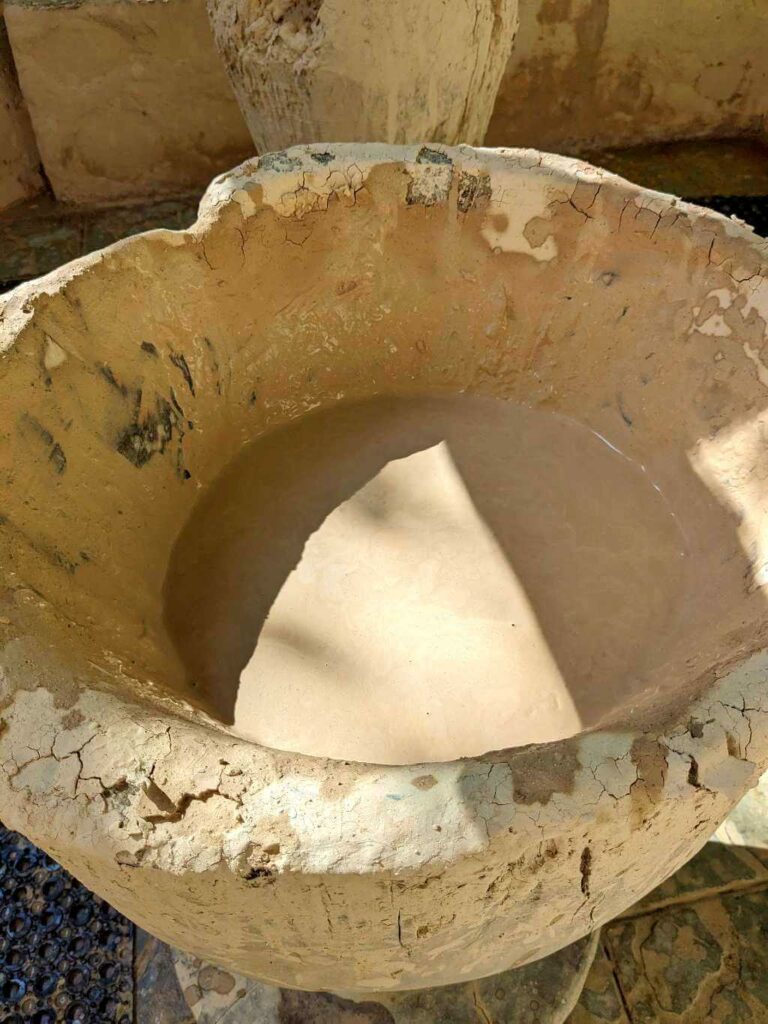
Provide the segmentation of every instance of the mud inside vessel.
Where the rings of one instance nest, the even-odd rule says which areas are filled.
[[[563,415],[491,397],[458,394],[449,396],[391,397],[334,405],[276,429],[244,447],[198,501],[174,548],[165,584],[165,621],[187,673],[189,691],[196,702],[241,735],[268,746],[315,755],[392,764],[446,760],[515,745],[561,739],[597,724],[642,695],[670,647],[692,584],[683,518],[645,465],[627,456],[612,440]]]

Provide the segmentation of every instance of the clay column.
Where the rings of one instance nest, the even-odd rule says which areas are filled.
[[[400,143],[423,141],[482,143],[516,30],[518,0],[351,0],[207,0],[216,40],[258,152],[266,152],[309,141],[381,141]]]

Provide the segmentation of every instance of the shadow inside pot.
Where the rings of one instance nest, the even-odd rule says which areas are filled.
[[[345,759],[400,763],[441,760],[573,735],[620,713],[661,686],[657,677],[700,616],[713,556],[740,559],[732,518],[704,487],[683,456],[659,458],[654,470],[629,459],[612,441],[565,417],[482,396],[381,398],[315,412],[250,444],[205,493],[176,543],[165,586],[166,625],[187,670],[190,697],[237,732],[267,745]]]

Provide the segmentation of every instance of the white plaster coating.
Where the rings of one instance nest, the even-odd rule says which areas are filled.
[[[536,260],[547,261],[557,256],[557,245],[552,237],[548,237],[541,243],[534,246],[525,238],[524,231],[528,223],[535,218],[545,216],[550,203],[556,200],[564,194],[555,188],[543,191],[538,195],[526,187],[525,180],[521,180],[517,187],[503,189],[490,210],[482,234],[492,249],[504,252],[518,252],[528,254]]]
[[[760,352],[745,341],[743,344],[744,353],[750,361],[754,363],[758,379],[765,387],[768,387],[768,369],[761,359]],[[720,335],[722,336],[725,332],[721,330]],[[715,333],[713,330],[708,333]]]

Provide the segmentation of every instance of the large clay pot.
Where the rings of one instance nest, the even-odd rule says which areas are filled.
[[[208,8],[214,36],[258,153],[318,140],[408,143],[428,139],[444,143],[482,143],[517,28],[518,0],[422,0],[418,3],[402,0],[209,0]]]
[[[582,163],[527,151],[341,145],[298,148],[245,164],[213,182],[190,231],[152,231],[88,256],[8,295],[0,308],[0,564],[2,568],[0,691],[0,816],[149,931],[198,955],[276,984],[349,993],[402,990],[468,980],[529,962],[581,937],[628,906],[694,854],[767,764],[768,736],[765,491],[768,366],[763,359],[768,311],[765,244],[740,223],[638,187]],[[665,497],[685,539],[680,601],[643,650],[639,674],[594,671],[573,698],[582,724],[561,727],[558,738],[435,763],[382,765],[279,750],[237,735],[196,692],[164,625],[162,592],[172,549],[200,496],[249,440],[349,399],[424,395],[490,395],[539,414],[578,421]],[[503,715],[479,674],[466,718],[488,714],[487,748],[496,748]],[[598,622],[603,632],[620,628],[628,600],[626,591]],[[396,734],[406,715],[402,704],[382,724]],[[615,494],[591,494],[596,510]],[[660,579],[670,566],[651,561]]]

